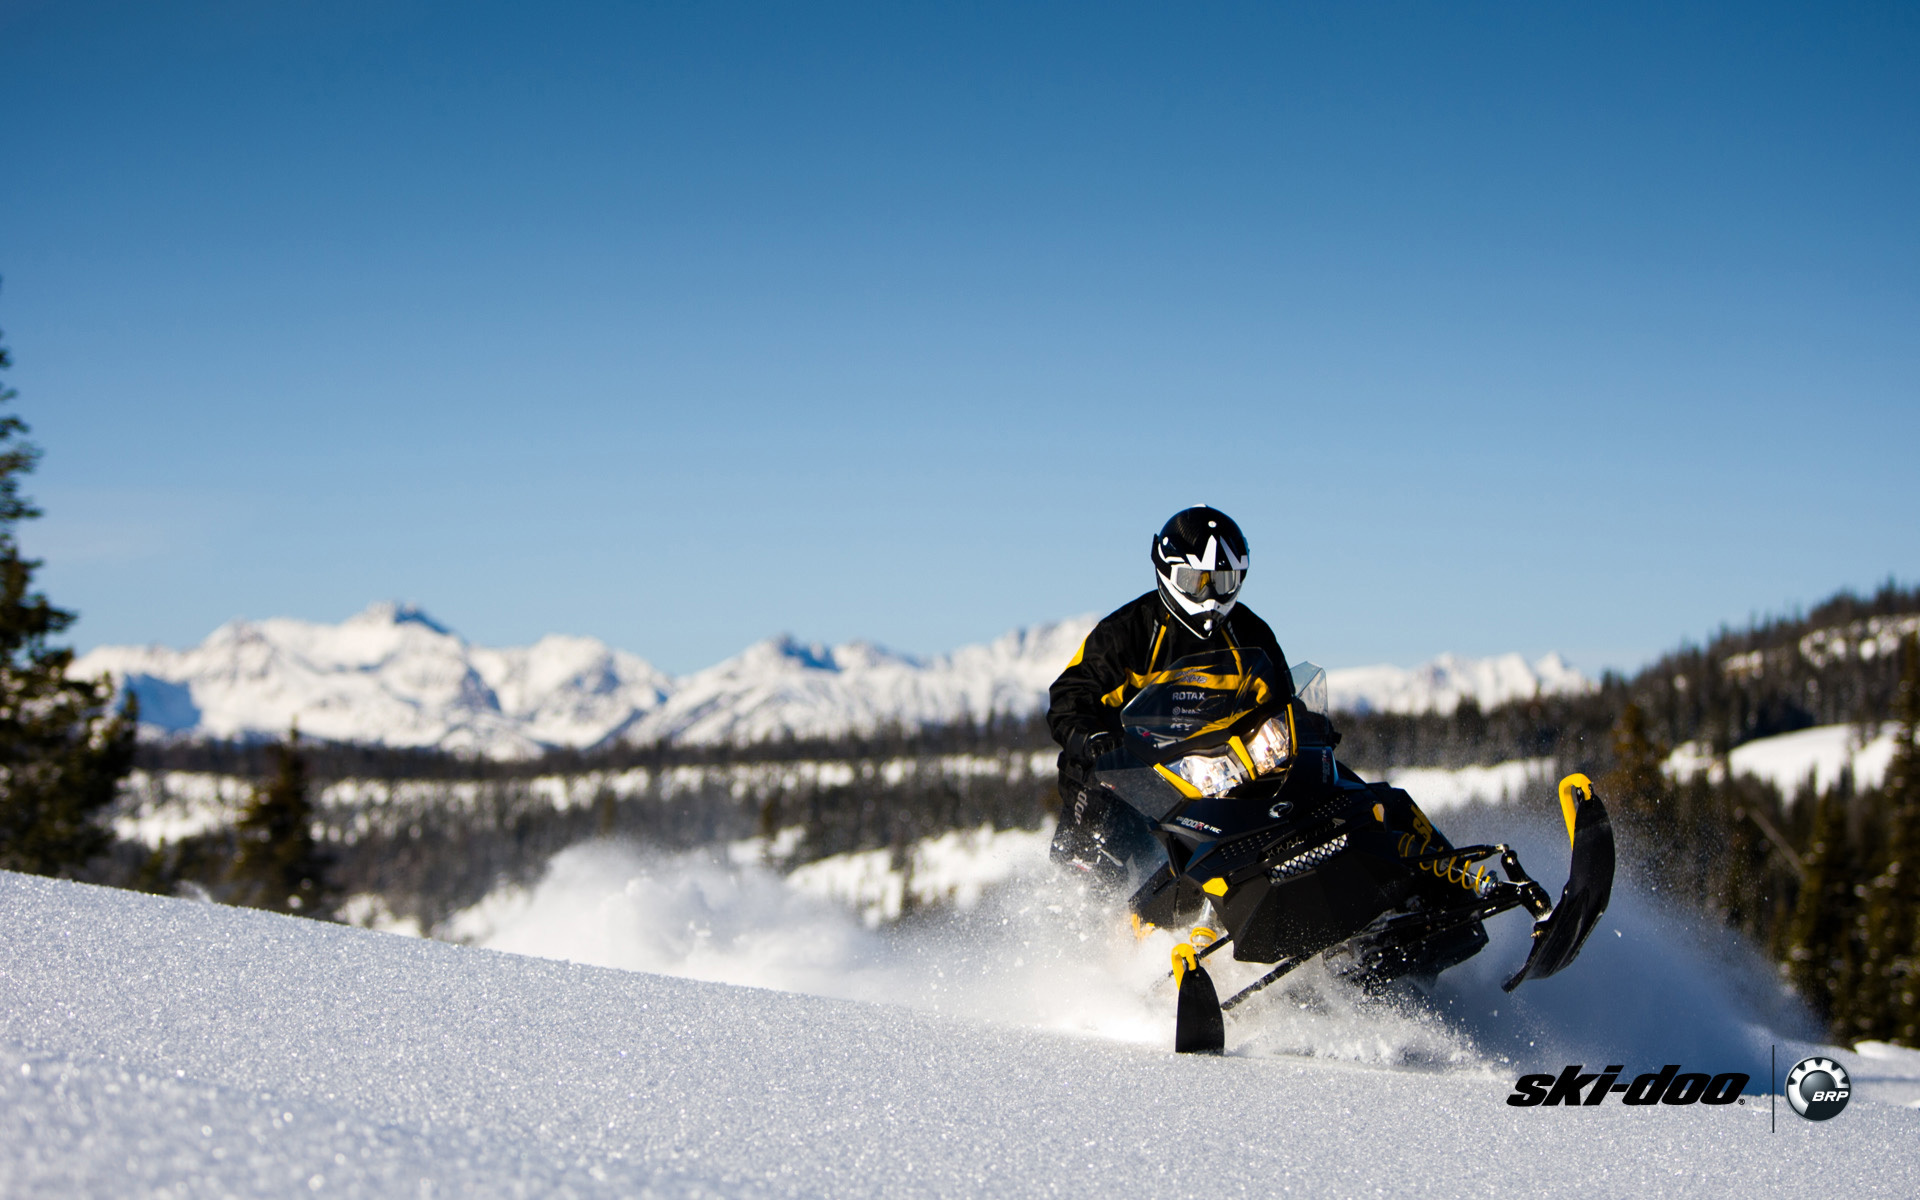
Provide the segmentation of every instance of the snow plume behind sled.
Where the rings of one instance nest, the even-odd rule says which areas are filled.
[[[1045,858],[1051,828],[978,836],[975,860],[933,838],[937,871],[922,867],[916,882],[941,885],[940,903],[891,924],[875,925],[865,918],[903,890],[897,873],[890,882],[867,854],[836,856],[785,875],[747,856],[708,851],[656,856],[616,841],[589,843],[557,854],[532,889],[505,888],[453,918],[441,932],[486,948],[709,981],[898,1004],[1001,1024],[1072,1032],[1121,1041],[1151,1043],[1164,1034],[1158,997],[1149,995],[1168,954],[1143,955],[1109,906],[1088,901],[1077,880],[1058,875]]]
[[[887,851],[835,856],[782,875],[754,845],[659,856],[619,842],[594,842],[557,854],[533,888],[505,888],[450,921],[442,933],[493,949],[673,976],[835,997],[886,1002],[978,1020],[1170,1048],[1169,930],[1136,940],[1115,905],[1089,897],[1081,880],[1046,861],[1047,830],[949,833],[913,848],[903,872]],[[1811,1045],[1818,1031],[1762,961],[1732,934],[1688,922],[1627,875],[1576,968],[1506,995],[1499,984],[1526,955],[1529,922],[1515,914],[1488,923],[1493,943],[1476,958],[1446,973],[1431,996],[1360,997],[1313,964],[1229,1014],[1228,1053],[1250,1056],[1300,1056],[1428,1070],[1556,1070],[1566,1062],[1716,1063],[1763,1078],[1767,1046]],[[1565,834],[1553,825],[1521,826],[1510,809],[1461,815],[1461,835],[1478,840],[1496,831],[1472,828],[1477,815],[1498,824],[1528,862],[1565,862]],[[1208,961],[1226,995],[1266,970],[1221,954]],[[1552,892],[1560,879],[1541,871]]]

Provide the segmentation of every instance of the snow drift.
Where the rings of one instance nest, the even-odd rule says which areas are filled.
[[[889,937],[848,923],[815,965],[846,992],[914,1002],[913,1008],[542,960],[0,873],[0,1192],[11,1195],[1113,1196],[1418,1194],[1479,1197],[1510,1189],[1585,1195],[1783,1193],[1813,1180],[1852,1196],[1905,1196],[1920,1190],[1914,1114],[1874,1095],[1914,1074],[1910,1058],[1852,1056],[1864,1093],[1838,1120],[1815,1126],[1782,1109],[1776,1134],[1763,1100],[1722,1108],[1513,1109],[1503,1104],[1518,1066],[1485,1053],[1369,1056],[1367,1032],[1416,1018],[1333,1013],[1353,1030],[1329,1058],[1273,1013],[1255,1051],[1216,1059],[1179,1059],[1151,1040],[1033,1028],[1032,1003],[1094,1011],[1140,990],[1133,943],[1072,914],[978,906],[974,920]],[[1644,1032],[1722,990],[1665,997],[1646,989],[1702,972],[1683,961],[1649,979],[1632,973],[1675,951],[1673,943],[1580,971],[1578,1003],[1543,990],[1540,1013],[1609,1010]],[[1580,1038],[1539,1052],[1604,1060],[1745,1070],[1713,1043],[1616,1041],[1587,1050]],[[661,923],[730,902],[702,885],[700,900],[645,913]],[[943,977],[991,1018],[935,1011]],[[740,928],[768,932],[765,891],[743,895]],[[1682,1024],[1693,1030],[1730,1014],[1708,1010]],[[1457,1038],[1459,1028],[1434,1017],[1434,1039]]]

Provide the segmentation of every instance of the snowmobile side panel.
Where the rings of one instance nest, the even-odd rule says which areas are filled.
[[[1151,768],[1128,764],[1124,766],[1104,767],[1097,772],[1099,781],[1128,805],[1156,824],[1184,802],[1185,797]]]
[[[1402,937],[1388,931],[1364,931],[1348,941],[1324,951],[1323,959],[1330,973],[1368,990],[1404,977],[1433,979],[1445,970],[1471,958],[1489,943],[1482,921],[1469,917],[1430,931],[1422,931]]]
[[[1261,876],[1235,889],[1220,906],[1226,927],[1235,930],[1234,957],[1239,961],[1270,962],[1315,953],[1362,930],[1396,900],[1389,894],[1371,856],[1357,853],[1336,853],[1314,868],[1276,883],[1268,876]]]
[[[1159,927],[1170,928],[1198,920],[1206,897],[1191,880],[1175,875],[1170,863],[1163,865],[1141,885],[1129,902],[1129,906],[1139,921]]]

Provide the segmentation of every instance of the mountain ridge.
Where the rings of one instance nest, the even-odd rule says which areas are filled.
[[[495,758],[528,758],[552,749],[591,749],[618,744],[747,744],[785,738],[807,739],[1031,715],[1045,708],[1046,690],[1097,620],[1090,614],[1013,630],[993,640],[921,659],[861,639],[830,646],[783,634],[761,640],[713,666],[677,678],[596,638],[551,633],[526,647],[478,647],[415,605],[381,601],[335,625],[284,618],[227,621],[194,648],[100,646],[75,660],[74,675],[110,675],[117,688],[139,697],[145,738],[247,740],[277,737],[296,721],[303,734],[331,741],[402,747],[428,747]],[[1449,711],[1468,696],[1484,707],[1537,692],[1584,690],[1592,684],[1556,654],[1531,662],[1512,654],[1480,660],[1444,655],[1415,669],[1380,666],[1329,671],[1333,707],[1350,711]]]

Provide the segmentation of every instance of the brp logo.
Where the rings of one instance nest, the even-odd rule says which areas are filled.
[[[1789,1072],[1786,1078],[1786,1098],[1798,1114],[1810,1120],[1823,1121],[1838,1115],[1846,1106],[1851,1094],[1850,1078],[1844,1068],[1832,1060],[1818,1057],[1801,1060]]]

